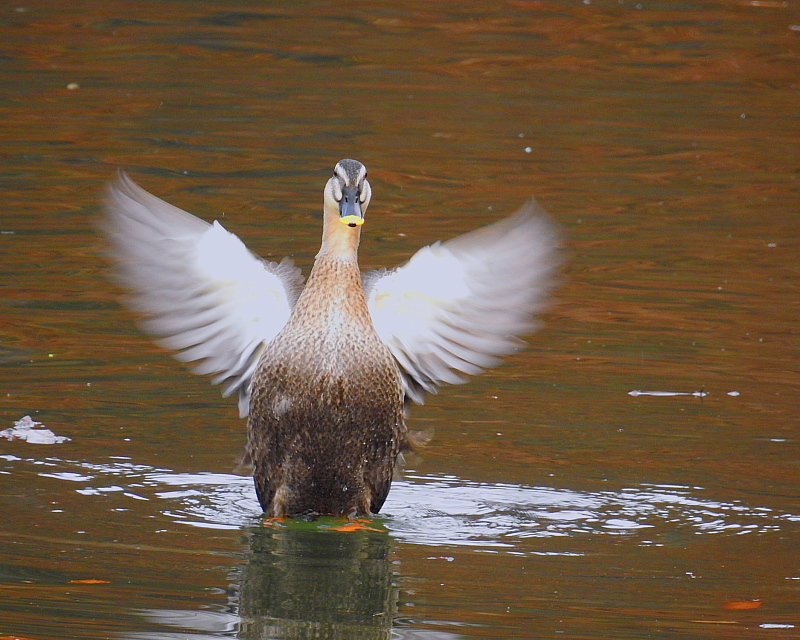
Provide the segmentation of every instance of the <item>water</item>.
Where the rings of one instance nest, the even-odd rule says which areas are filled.
[[[411,638],[792,638],[798,634],[800,499],[798,469],[798,159],[797,8],[792,2],[593,2],[350,3],[302,2],[17,3],[2,10],[0,212],[0,432],[27,414],[70,442],[47,446],[0,439],[0,638]],[[334,164],[346,156],[366,163],[374,193],[360,253],[364,268],[394,266],[425,244],[489,223],[535,195],[563,227],[568,261],[557,303],[527,349],[468,385],[446,389],[412,412],[411,428],[435,430],[435,437],[394,486],[381,516],[363,531],[337,532],[337,522],[262,526],[250,479],[232,473],[245,439],[235,406],[140,335],[109,280],[94,226],[104,183],[122,166],[147,189],[208,220],[219,219],[264,257],[291,255],[307,270],[319,245],[321,190]]]

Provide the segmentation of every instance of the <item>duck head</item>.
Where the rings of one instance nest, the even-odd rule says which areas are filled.
[[[336,256],[341,259],[355,259],[360,236],[360,228],[364,221],[364,215],[369,204],[371,196],[371,187],[366,178],[367,172],[366,167],[360,162],[350,159],[343,159],[335,166],[333,176],[328,180],[324,192],[324,207],[323,240],[319,256],[324,255]]]
[[[335,165],[333,177],[328,180],[324,193],[326,221],[330,213],[336,213],[340,222],[352,228],[358,227],[364,223],[364,215],[369,204],[371,196],[371,187],[366,178],[367,172],[366,168],[361,162],[350,159],[343,159]]]

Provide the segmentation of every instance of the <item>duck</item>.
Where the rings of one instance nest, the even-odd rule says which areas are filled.
[[[357,252],[372,193],[365,165],[355,159],[339,160],[324,188],[322,242],[307,280],[289,257],[278,262],[260,259],[217,221],[209,223],[147,192],[121,170],[108,186],[101,226],[107,238],[115,278],[128,292],[126,304],[140,315],[142,328],[196,373],[213,375],[212,383],[221,384],[224,396],[238,394],[240,416],[249,420],[244,460],[251,466],[258,500],[264,513],[271,518],[334,516],[367,517],[377,514],[387,498],[397,462],[416,440],[404,422],[408,407],[445,385],[462,383],[524,346],[522,338],[535,330],[557,279],[560,245],[558,227],[533,198],[512,215],[460,236],[420,248],[403,266],[361,273]]]

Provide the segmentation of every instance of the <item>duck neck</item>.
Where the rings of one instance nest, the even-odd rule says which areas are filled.
[[[370,314],[364,294],[361,275],[357,260],[359,237],[359,227],[350,227],[340,221],[338,207],[331,207],[334,211],[325,211],[322,245],[307,281],[287,323],[281,334],[290,348],[294,340],[299,344],[314,344],[313,350],[294,353],[293,358],[306,360],[313,368],[322,370],[341,363],[353,355],[352,350],[342,349],[343,340],[353,339],[360,344],[367,337],[376,340]]]
[[[311,310],[319,323],[327,331],[336,331],[343,322],[350,327],[360,326],[370,317],[364,296],[361,275],[357,260],[357,251],[360,234],[359,227],[352,228],[340,221],[338,211],[330,213],[326,212],[323,233],[322,245],[303,291],[295,308],[295,314],[304,314]]]
[[[341,221],[338,208],[325,203],[322,242],[305,289],[314,289],[319,282],[327,289],[331,299],[338,297],[330,294],[334,291],[344,291],[355,288],[361,289],[361,277],[357,259],[357,253],[360,236],[360,227],[351,227]]]
[[[360,226],[351,227],[341,221],[338,210],[331,207],[326,206],[324,212],[323,232],[321,249],[316,257],[317,261],[330,261],[347,262],[357,265],[357,253],[360,237]]]

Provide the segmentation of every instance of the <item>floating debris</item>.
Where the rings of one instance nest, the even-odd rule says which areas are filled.
[[[632,390],[627,394],[635,397],[643,395],[652,396],[670,397],[675,396],[693,396],[702,398],[710,394],[703,390],[692,392],[682,392],[660,391],[650,391]]]
[[[762,606],[763,602],[759,600],[747,600],[745,601],[735,601],[727,602],[722,605],[722,608],[730,610],[749,610],[759,608]]]
[[[14,427],[0,431],[0,436],[12,441],[16,439],[28,441],[28,443],[43,444],[56,444],[70,441],[71,439],[65,436],[58,436],[49,429],[45,428],[40,429],[35,427],[45,426],[42,423],[35,421],[28,415],[17,421],[14,422]]]
[[[786,623],[763,623],[759,625],[760,628],[771,629],[788,629],[795,628],[795,625]]]

